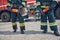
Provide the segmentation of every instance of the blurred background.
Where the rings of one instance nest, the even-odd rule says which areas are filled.
[[[38,12],[40,11],[36,9],[36,6],[40,5],[40,2],[35,0],[30,1],[32,0],[22,0],[23,2],[21,3],[25,6],[25,10],[24,14],[28,15],[30,17],[23,19],[26,21],[36,21],[40,20],[41,16],[40,18],[41,14]],[[8,22],[11,21],[11,9],[10,11],[12,4],[11,6],[11,1],[13,0],[0,0],[0,21],[4,22]],[[60,0],[53,0],[53,2],[52,6],[55,6],[54,10],[54,14],[56,19],[60,19]],[[46,3],[45,1],[44,5]],[[33,2],[32,3],[32,1],[33,1]],[[32,4],[32,5],[31,6],[31,4]],[[31,9],[32,9],[32,10],[31,11]]]

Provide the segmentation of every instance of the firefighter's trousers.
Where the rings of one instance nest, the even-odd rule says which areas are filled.
[[[54,10],[53,9],[49,10],[46,14],[45,12],[45,15],[41,15],[41,29],[43,30],[47,30],[47,29],[48,23],[50,27],[52,31],[53,31],[57,30],[57,26],[54,15]]]
[[[17,28],[17,23],[16,22],[17,18],[18,18],[20,29],[21,30],[25,30],[25,27],[23,15],[22,17],[20,14],[16,13],[12,13],[12,18],[11,16],[12,20],[12,24],[13,30],[16,30]]]

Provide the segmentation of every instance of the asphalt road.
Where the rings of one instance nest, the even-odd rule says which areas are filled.
[[[38,21],[38,22],[25,22],[26,30],[25,30],[25,34],[20,34],[20,27],[19,27],[19,23],[17,22],[18,29],[16,33],[13,32],[12,25],[11,25],[11,22],[0,22],[0,40],[60,40],[60,36],[56,36],[53,34],[53,31],[50,30],[50,28],[48,27],[48,32],[45,34],[42,33],[42,30],[40,29],[40,22]],[[57,22],[57,25],[58,25],[58,30],[60,34],[60,27],[59,26],[60,26],[60,20],[55,21]],[[48,26],[49,26],[49,25]]]

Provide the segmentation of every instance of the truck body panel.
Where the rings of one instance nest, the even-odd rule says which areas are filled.
[[[7,2],[8,4],[7,0],[0,0],[0,12],[2,10],[6,10],[7,8]]]

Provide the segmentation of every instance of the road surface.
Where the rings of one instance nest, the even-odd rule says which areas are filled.
[[[38,21],[38,22],[25,22],[26,30],[25,30],[25,34],[20,34],[20,27],[19,27],[19,23],[17,22],[18,29],[16,33],[13,32],[12,25],[11,25],[11,22],[0,22],[0,40],[60,40],[60,36],[56,36],[53,34],[53,31],[50,30],[50,28],[48,27],[48,32],[45,34],[42,33],[42,30],[40,29],[40,22]],[[57,22],[58,28],[60,33],[60,27],[59,26],[60,26],[60,20],[55,21]],[[49,26],[49,25],[48,26]]]

